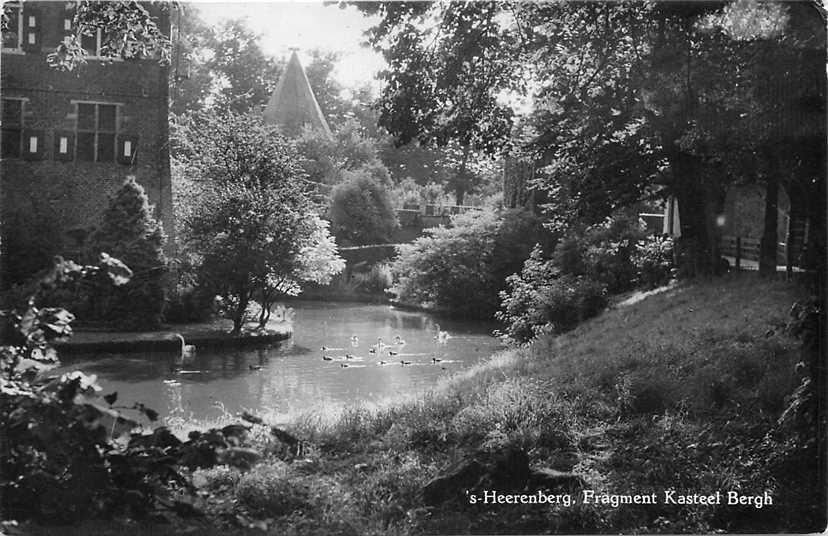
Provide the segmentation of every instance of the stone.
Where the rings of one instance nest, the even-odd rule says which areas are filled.
[[[423,499],[426,505],[434,506],[450,500],[465,497],[466,490],[482,488],[510,491],[523,489],[529,480],[530,472],[528,455],[521,449],[510,447],[495,451],[479,451],[463,459],[446,470],[442,475],[435,478],[425,485],[422,491]]]
[[[529,477],[529,486],[533,489],[537,489],[542,488],[551,491],[574,491],[582,489],[586,486],[586,482],[582,476],[575,473],[560,471],[550,468],[542,467],[531,469]]]

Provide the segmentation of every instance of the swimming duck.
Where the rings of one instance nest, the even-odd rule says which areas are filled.
[[[452,338],[447,331],[441,331],[439,324],[435,324],[436,332],[436,336],[435,334],[434,340],[438,342],[438,344],[446,344],[449,338]]]

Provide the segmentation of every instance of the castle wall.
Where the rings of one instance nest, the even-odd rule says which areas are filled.
[[[0,163],[3,221],[11,221],[15,212],[34,211],[42,216],[55,218],[65,232],[64,249],[71,254],[79,245],[79,239],[97,224],[110,195],[131,175],[143,186],[168,236],[168,251],[172,247],[173,220],[168,141],[168,69],[155,59],[128,61],[105,61],[92,59],[69,73],[48,67],[46,57],[63,38],[64,20],[72,15],[65,10],[65,2],[23,3],[24,31],[29,31],[29,14],[35,14],[38,47],[3,48],[0,88],[4,105],[10,100],[22,102],[22,147],[20,156],[5,156]],[[86,161],[79,157],[81,130],[79,123],[79,103],[103,105],[108,111],[113,104],[117,111],[111,135],[115,137],[115,152],[110,161]],[[164,13],[157,12],[162,32],[169,34],[169,19]],[[28,153],[30,137],[37,137],[37,153]],[[13,230],[6,225],[4,232],[26,232],[26,229]],[[4,125],[4,137],[10,135]]]

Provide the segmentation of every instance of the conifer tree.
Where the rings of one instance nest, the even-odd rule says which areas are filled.
[[[108,288],[105,295],[100,296],[94,307],[97,316],[107,320],[114,320],[124,327],[151,327],[159,324],[165,299],[164,278],[167,271],[163,246],[166,237],[160,224],[152,215],[153,209],[142,186],[130,176],[113,196],[103,214],[101,225],[92,238],[92,254],[97,256],[102,252],[119,259],[131,268],[134,275],[129,283],[115,290]]]

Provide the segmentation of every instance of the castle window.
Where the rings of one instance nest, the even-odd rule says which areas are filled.
[[[16,158],[21,157],[23,124],[23,115],[24,101],[21,99],[12,99],[4,98],[2,101],[2,158]]]
[[[113,104],[91,103],[82,103],[77,103],[77,159],[81,161],[108,162],[114,162],[116,151],[115,143],[117,131],[117,105]]]
[[[129,165],[135,165],[137,161],[138,143],[138,137],[134,135],[119,135],[118,140],[118,152],[117,159],[120,164]]]
[[[53,159],[59,161],[70,161],[74,159],[75,143],[75,133],[70,131],[62,130],[55,130],[53,135],[54,143]]]
[[[30,130],[28,129],[24,131],[23,135],[25,142],[22,156],[28,160],[40,160],[44,158],[45,152],[44,142],[45,140],[45,132],[41,130]]]
[[[2,33],[2,49],[21,50],[23,41],[23,33],[22,8],[20,2],[8,2],[3,7],[8,17],[8,23],[7,27]]]

